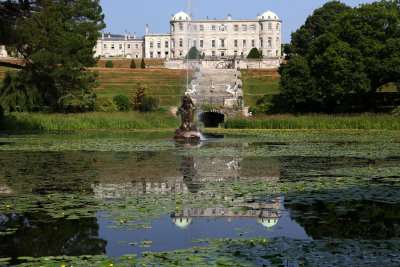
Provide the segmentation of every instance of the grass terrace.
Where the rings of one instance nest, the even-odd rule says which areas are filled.
[[[257,101],[265,95],[274,95],[280,93],[279,88],[279,82],[280,76],[277,69],[246,69],[242,70],[241,69],[243,86],[244,98],[244,102],[246,106],[255,106]]]
[[[178,106],[185,90],[186,78],[186,70],[154,69],[147,69],[109,68],[93,68],[100,73],[99,79],[100,85],[93,90],[98,96],[100,103],[105,102],[107,98],[111,98],[122,93],[128,96],[133,96],[137,89],[136,84],[140,82],[148,87],[147,94],[160,98],[160,106],[167,107]]]

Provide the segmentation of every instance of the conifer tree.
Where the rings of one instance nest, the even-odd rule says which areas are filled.
[[[105,27],[104,18],[100,4],[100,0],[79,0],[13,1],[5,0],[0,2],[1,11],[0,22],[0,43],[6,44],[18,53],[24,60],[24,65],[13,66],[21,70],[15,75],[7,74],[7,80],[0,89],[0,104],[4,108],[21,108],[29,111],[33,106],[44,105],[58,108],[64,97],[72,94],[76,95],[89,94],[95,85],[96,74],[91,72],[88,68],[94,65],[98,61],[94,56],[93,46],[96,46],[99,35],[99,31]],[[15,100],[12,104],[7,99]],[[15,86],[21,83],[25,86]]]

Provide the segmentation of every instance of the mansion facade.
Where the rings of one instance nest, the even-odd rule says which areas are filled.
[[[253,20],[234,20],[230,14],[228,16],[226,20],[212,20],[207,18],[206,20],[193,20],[192,17],[184,12],[180,12],[172,16],[170,22],[170,34],[149,34],[149,25],[146,25],[146,32],[143,38],[137,38],[135,33],[133,37],[125,31],[125,37],[114,38],[109,34],[105,38],[104,31],[95,48],[95,56],[108,57],[143,58],[181,59],[185,58],[190,48],[195,47],[206,57],[246,57],[252,48],[256,48],[263,54],[264,58],[277,58],[281,56],[281,30],[282,22],[275,13],[268,11]]]

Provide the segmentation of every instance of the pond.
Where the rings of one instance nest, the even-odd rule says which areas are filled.
[[[216,135],[205,135],[205,141],[191,145],[179,144],[172,141],[173,132],[105,132],[3,133],[0,137],[0,264],[61,265],[105,265],[129,266],[134,264],[167,265],[284,265],[291,266],[383,264],[387,266],[399,266],[400,260],[400,132],[358,131],[299,131],[225,131]]]

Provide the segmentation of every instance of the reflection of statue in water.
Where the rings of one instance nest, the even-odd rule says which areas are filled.
[[[179,141],[199,141],[200,139],[200,135],[194,125],[194,122],[195,106],[192,100],[189,96],[185,96],[182,101],[182,105],[179,109],[180,113],[181,111],[182,124],[180,128],[176,130],[174,138],[174,140]]]

